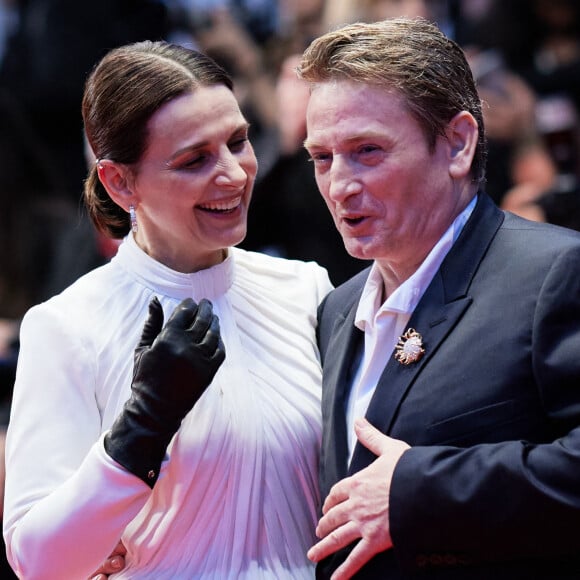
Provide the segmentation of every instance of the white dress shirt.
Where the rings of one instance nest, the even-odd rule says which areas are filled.
[[[357,440],[354,430],[354,420],[365,415],[370,402],[387,361],[391,357],[400,337],[407,329],[408,322],[414,310],[475,207],[477,197],[474,197],[468,205],[456,218],[433,248],[414,274],[406,280],[381,304],[384,287],[383,280],[375,261],[361,295],[355,318],[355,326],[364,332],[364,352],[354,378],[348,401],[346,414],[349,455],[351,460]]]

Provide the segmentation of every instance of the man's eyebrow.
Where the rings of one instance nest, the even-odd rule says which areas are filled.
[[[362,132],[348,137],[343,140],[344,143],[355,143],[362,140],[371,139],[384,139],[385,135],[377,131],[369,131],[367,132]],[[308,139],[304,139],[303,145],[306,149],[311,148],[316,148],[320,147],[324,148],[324,146],[318,144],[314,141]]]

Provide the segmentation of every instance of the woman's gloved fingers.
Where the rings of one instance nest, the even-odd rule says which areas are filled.
[[[200,301],[196,315],[187,331],[191,336],[194,343],[202,343],[211,327],[214,316],[212,303],[205,298]]]
[[[209,328],[198,345],[199,350],[209,359],[222,360],[225,356],[225,348],[221,336],[219,321],[217,316],[213,314]]]
[[[187,330],[195,319],[197,317],[198,307],[197,303],[192,298],[187,298],[180,303],[173,311],[167,323],[165,328],[169,328],[177,330]]]
[[[149,310],[148,317],[144,325],[141,337],[138,345],[136,350],[140,350],[146,347],[150,347],[163,328],[164,314],[160,302],[156,296],[149,302]]]

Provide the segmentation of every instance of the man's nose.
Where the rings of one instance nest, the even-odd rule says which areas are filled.
[[[329,184],[329,195],[332,200],[339,202],[350,196],[358,193],[362,190],[362,186],[352,168],[346,159],[336,155],[333,159],[329,174],[330,183]]]

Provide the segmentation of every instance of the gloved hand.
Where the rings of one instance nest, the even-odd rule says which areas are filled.
[[[191,299],[186,299],[178,305],[163,328],[163,308],[156,297],[149,303],[149,315],[144,327],[140,341],[135,351],[132,392],[121,413],[104,439],[105,450],[113,459],[140,478],[152,488],[155,483],[168,445],[184,418],[207,388],[225,357],[225,349],[220,335],[219,322],[208,300],[202,299],[198,305]]]

